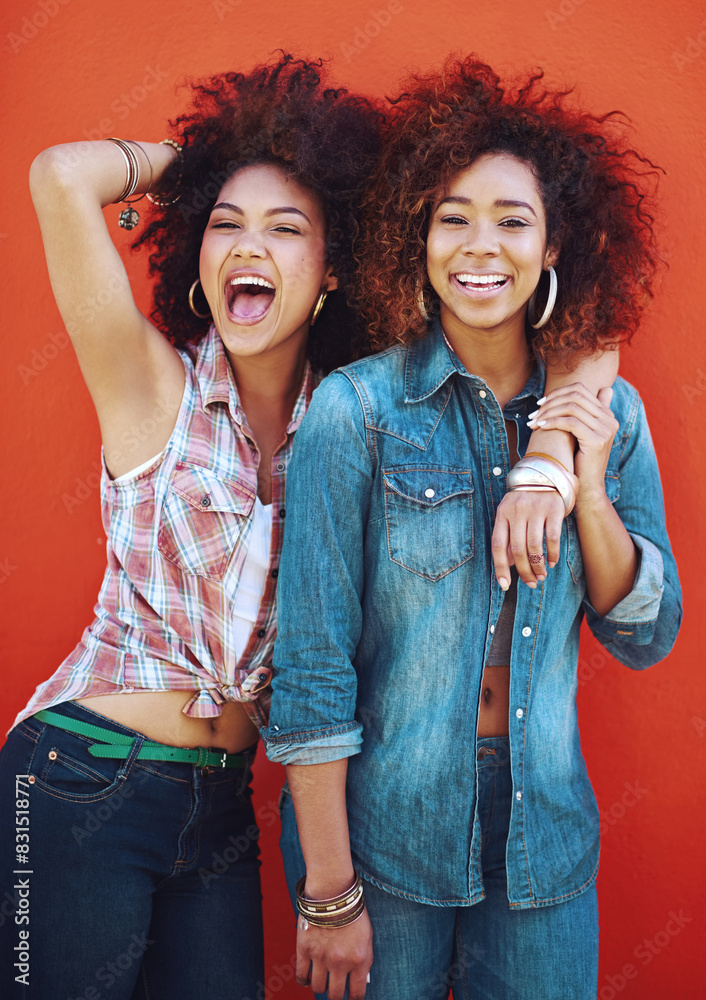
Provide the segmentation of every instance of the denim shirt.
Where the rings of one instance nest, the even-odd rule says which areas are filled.
[[[527,417],[543,392],[543,373],[537,369],[521,392],[502,410],[485,382],[467,371],[446,344],[438,322],[423,340],[365,359],[331,374],[316,391],[309,411],[297,433],[287,487],[288,518],[279,577],[280,598],[270,725],[262,730],[270,760],[305,765],[348,757],[347,801],[353,861],[364,878],[400,896],[437,905],[471,905],[484,897],[480,860],[481,832],[476,812],[476,733],[483,667],[505,595],[493,577],[490,536],[511,461],[504,419],[516,422],[520,455],[527,449]],[[682,619],[680,587],[666,531],[659,474],[643,406],[634,388],[618,378],[611,406],[619,424],[606,471],[606,490],[639,552],[639,570],[631,593],[603,617],[588,602],[576,523],[572,514],[563,522],[560,561],[536,591],[519,584],[511,654],[509,732],[514,800],[506,855],[509,905],[520,909],[554,904],[585,891],[596,878],[599,849],[599,814],[580,748],[576,703],[579,630],[584,615],[595,636],[622,663],[641,670],[668,655]]]

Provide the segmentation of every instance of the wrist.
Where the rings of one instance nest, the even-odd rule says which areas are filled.
[[[329,899],[347,891],[353,883],[356,877],[352,864],[348,868],[327,869],[307,868],[306,880],[304,887],[304,893],[308,898],[316,900]]]

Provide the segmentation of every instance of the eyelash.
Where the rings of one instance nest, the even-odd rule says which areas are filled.
[[[241,228],[238,224],[228,221],[214,222],[212,228],[217,229],[232,229]],[[294,235],[301,235],[300,231],[288,226],[282,225],[280,226],[274,227],[274,231]]]
[[[515,228],[522,229],[527,228],[529,224],[524,220],[517,218],[511,218],[502,221],[500,224],[505,228]],[[453,216],[448,217],[443,217],[441,220],[442,223],[447,223],[453,225],[466,224],[467,220],[461,217]]]

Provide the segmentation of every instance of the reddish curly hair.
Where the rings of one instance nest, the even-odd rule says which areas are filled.
[[[177,348],[188,349],[204,338],[211,318],[200,319],[190,311],[187,301],[190,286],[199,275],[199,255],[203,234],[218,193],[227,179],[243,166],[258,163],[277,165],[315,194],[325,215],[327,256],[339,281],[339,292],[330,296],[309,337],[308,354],[315,368],[329,371],[358,355],[365,337],[360,319],[348,305],[355,267],[352,245],[362,198],[379,153],[383,111],[376,103],[326,84],[321,60],[306,62],[283,52],[269,64],[257,66],[248,73],[225,73],[193,86],[190,110],[171,123],[182,150],[161,179],[162,205],[155,208],[148,226],[132,247],[149,246],[150,275],[155,276],[153,321]],[[202,312],[206,303],[197,297],[197,306]]]
[[[550,322],[538,332],[527,326],[528,339],[535,356],[575,365],[582,356],[629,341],[637,328],[642,309],[651,294],[654,275],[660,260],[654,237],[654,221],[649,205],[659,168],[623,142],[624,125],[620,111],[597,116],[566,107],[567,91],[551,93],[542,86],[543,72],[533,73],[525,83],[507,92],[495,71],[472,55],[462,60],[449,58],[440,74],[414,75],[392,105],[382,156],[366,197],[358,257],[357,305],[368,321],[371,349],[377,350],[424,335],[427,325],[417,303],[421,289],[428,304],[431,290],[426,274],[426,239],[434,197],[460,171],[488,152],[512,155],[529,164],[537,180],[546,215],[547,245],[561,249],[558,263],[559,293]]]

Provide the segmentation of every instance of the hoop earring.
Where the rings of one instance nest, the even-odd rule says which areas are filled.
[[[430,315],[426,307],[424,296],[424,288],[422,287],[418,290],[416,302],[418,310],[426,323],[430,320]]]
[[[210,310],[205,313],[198,312],[194,304],[194,295],[196,288],[200,283],[200,278],[197,278],[190,288],[188,295],[188,301],[190,309],[195,316],[199,318],[210,318],[211,314]]]
[[[535,313],[535,307],[537,288],[533,293],[528,304],[528,319],[531,326],[535,329],[539,329],[546,325],[552,313],[556,301],[558,286],[557,276],[554,267],[550,265],[547,269],[549,276],[549,290],[546,304],[543,312],[540,318],[537,322],[532,321]]]
[[[319,295],[314,308],[310,322],[310,326],[314,325],[320,314],[328,294],[328,290],[322,290]]]

